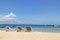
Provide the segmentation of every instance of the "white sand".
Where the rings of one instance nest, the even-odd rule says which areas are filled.
[[[0,31],[0,40],[60,40],[60,33],[53,33],[41,32],[10,32]]]

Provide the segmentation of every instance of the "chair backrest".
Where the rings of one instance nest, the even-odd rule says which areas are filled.
[[[22,30],[22,28],[20,27],[17,28],[20,30]]]
[[[6,29],[10,29],[10,27],[8,26],[6,26]]]
[[[8,26],[6,26],[6,32],[10,30],[10,27]]]
[[[18,32],[22,31],[22,27],[20,26],[16,27],[18,28],[17,31]]]

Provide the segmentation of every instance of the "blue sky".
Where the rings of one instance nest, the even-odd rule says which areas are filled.
[[[0,0],[0,15],[1,17],[0,17],[0,24],[7,24],[7,23],[11,23],[11,24],[60,24],[60,0]],[[5,17],[8,16],[8,18]],[[3,16],[1,16],[2,14]],[[11,16],[13,16],[11,17]],[[3,17],[4,16],[4,17]],[[8,20],[7,20],[8,19]],[[3,20],[3,21],[2,21]],[[5,21],[4,21],[5,20]]]

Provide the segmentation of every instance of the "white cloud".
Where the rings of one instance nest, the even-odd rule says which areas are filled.
[[[27,21],[21,18],[17,17],[17,15],[13,13],[8,13],[10,14],[4,15],[0,14],[0,24],[24,24],[29,23]]]
[[[0,24],[28,24],[32,22],[30,22],[31,20],[30,21],[26,19],[17,17],[17,15],[13,13],[8,13],[10,14],[4,15],[0,14]]]
[[[0,19],[1,23],[3,21],[8,21],[15,20],[16,19],[16,15],[14,13],[10,13],[6,15],[0,15]]]
[[[23,24],[27,23],[26,20],[22,19],[18,17],[17,16],[17,15],[13,13],[8,13],[10,14],[4,15],[0,14],[0,24]]]

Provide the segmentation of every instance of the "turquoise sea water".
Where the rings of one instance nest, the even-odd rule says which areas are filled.
[[[44,26],[40,27],[36,26],[38,27],[33,27],[34,32],[35,31],[44,32],[60,32],[60,27],[56,27],[50,26]]]
[[[23,26],[21,27],[25,29],[25,26],[31,26],[32,27],[32,31],[44,32],[59,32],[60,34],[60,26],[48,25],[9,25],[10,28],[11,26],[11,28],[16,30],[17,26]],[[0,25],[0,30],[5,30],[5,26],[7,25],[4,26]]]

